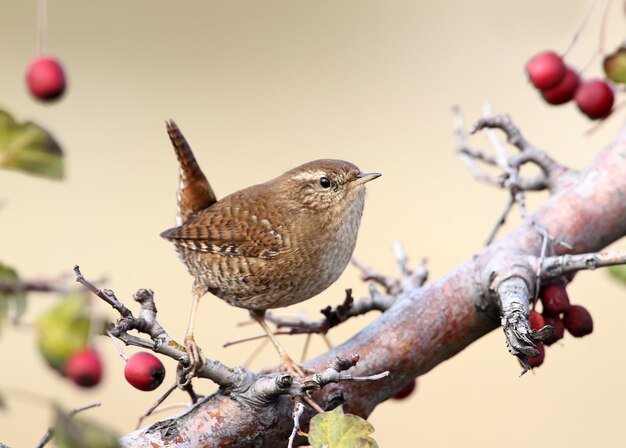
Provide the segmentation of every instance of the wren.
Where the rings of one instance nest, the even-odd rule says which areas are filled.
[[[203,360],[193,338],[196,309],[200,298],[209,292],[234,306],[247,309],[262,326],[287,365],[299,370],[284,351],[265,322],[264,315],[267,309],[285,307],[309,299],[323,291],[336,281],[349,263],[355,246],[365,200],[365,184],[378,177],[380,173],[363,173],[353,164],[342,160],[323,159],[305,163],[269,181],[243,189],[218,200],[196,161],[190,148],[176,124],[171,120],[165,123],[180,166],[177,225],[160,235],[174,244],[179,255],[194,280],[192,309],[185,342],[192,368]]]

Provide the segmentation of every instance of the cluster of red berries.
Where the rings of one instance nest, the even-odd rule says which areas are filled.
[[[582,113],[592,119],[602,119],[610,115],[614,105],[614,92],[611,84],[602,79],[581,80],[576,71],[564,63],[562,57],[551,51],[545,51],[536,55],[526,64],[525,69],[531,82],[541,93],[545,101],[553,105],[558,105],[566,103],[573,99]]]
[[[541,314],[534,310],[530,310],[530,325],[532,330],[539,330],[548,324],[554,328],[553,335],[542,342],[535,342],[535,346],[539,352],[539,356],[529,358],[528,362],[531,367],[537,367],[543,363],[545,356],[545,345],[550,345],[563,338],[566,329],[573,337],[582,337],[593,332],[593,320],[588,310],[582,306],[578,305],[571,305],[565,286],[559,283],[555,283],[544,286],[540,292],[539,297],[543,308]]]
[[[159,359],[150,353],[146,352],[138,352],[130,357],[126,362],[124,372],[125,377],[129,384],[138,389],[144,391],[151,391],[155,389],[162,383],[165,376],[165,368]],[[100,354],[94,348],[89,348],[80,351],[71,356],[65,366],[65,376],[79,386],[87,388],[93,387],[99,384],[102,378],[103,370],[103,365]]]

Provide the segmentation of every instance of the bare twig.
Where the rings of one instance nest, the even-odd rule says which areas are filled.
[[[107,331],[107,334],[111,339],[120,357],[126,362],[128,359],[128,357],[124,351],[118,339],[109,331]]]
[[[163,402],[172,392],[178,388],[178,383],[176,382],[166,390],[147,411],[138,418],[136,429],[138,429],[142,424],[145,418],[151,415]]]
[[[115,296],[112,290],[108,289],[102,290],[98,288],[86,279],[82,274],[78,265],[74,265],[74,270],[76,277],[76,281],[84,286],[111,306],[123,317],[133,316],[129,309],[124,306]]]
[[[328,306],[320,311],[325,317],[319,320],[311,320],[304,316],[277,316],[272,313],[266,313],[266,320],[272,322],[279,328],[287,328],[291,329],[283,334],[308,334],[312,333],[321,334],[327,333],[329,329],[336,326],[352,317],[362,315],[374,310],[383,311],[383,312],[391,307],[395,301],[395,297],[383,295],[372,289],[369,297],[363,298],[356,302],[353,299],[351,289],[347,289],[345,298],[343,303],[333,308]]]
[[[421,287],[427,279],[428,273],[425,266],[426,261],[423,257],[420,261],[420,265],[414,270],[410,269],[408,265],[408,259],[401,244],[396,241],[392,246],[393,251],[400,273],[400,277],[396,278],[384,275],[354,257],[350,260],[354,266],[361,271],[361,280],[379,285],[383,287],[386,294],[392,296],[397,296],[406,290],[415,287]]]
[[[321,413],[325,411],[309,396],[305,395],[301,397],[302,401],[318,413]]]
[[[302,403],[297,399],[296,400],[294,406],[293,412],[293,416],[294,426],[289,438],[288,444],[288,448],[293,448],[293,444],[295,440],[296,435],[300,432],[300,418],[304,411],[304,407]]]
[[[515,203],[513,196],[509,196],[509,199],[505,208],[502,213],[500,217],[492,229],[485,242],[486,247],[491,244],[495,238],[496,235],[499,228],[505,224],[508,215],[512,208]]]
[[[562,56],[564,59],[572,49],[576,43],[580,35],[586,26],[587,23],[592,14],[593,11],[598,4],[598,0],[593,0],[590,5],[585,15],[581,24],[574,34],[572,40],[565,51],[564,51]]]
[[[582,270],[593,270],[597,268],[615,265],[626,264],[626,250],[614,250],[602,252],[582,254],[570,255],[566,254],[561,256],[547,257],[543,260],[541,280],[546,282],[560,277],[564,275]],[[531,261],[535,264],[539,264],[541,261],[536,259]]]
[[[537,225],[532,215],[527,209],[525,191],[539,191],[548,189],[553,193],[570,185],[577,172],[557,162],[544,151],[538,149],[527,140],[508,115],[489,116],[490,111],[486,110],[486,116],[478,121],[470,131],[472,134],[482,130],[486,131],[490,140],[498,155],[496,158],[489,158],[468,148],[459,110],[455,108],[455,134],[457,138],[457,150],[463,155],[462,159],[479,180],[484,180],[484,176],[476,176],[477,167],[475,161],[487,161],[492,165],[496,165],[502,170],[502,174],[498,179],[497,185],[509,190],[511,197],[503,213],[499,218],[487,239],[487,245],[492,242],[498,229],[503,225],[514,203],[518,205],[522,218],[531,222],[543,238],[554,239],[546,230]],[[508,143],[517,148],[520,152],[507,157],[500,142],[490,130],[499,129],[503,131],[507,138]],[[520,172],[521,167],[529,162],[537,166],[541,171],[538,175],[531,177],[521,177]],[[471,157],[471,161],[467,162],[467,157]],[[489,183],[494,183],[492,178]],[[559,239],[558,243],[564,244]]]
[[[350,261],[355,267],[361,271],[361,280],[365,282],[373,282],[378,284],[383,287],[388,294],[392,294],[396,292],[400,289],[399,281],[395,278],[383,275],[379,273],[371,267],[354,257]]]
[[[423,286],[428,278],[428,271],[426,267],[426,258],[422,257],[419,262],[418,266],[414,269],[411,269],[408,264],[408,258],[401,243],[399,241],[395,241],[392,247],[400,273],[400,290],[394,294],[396,296],[402,292],[410,289]]]
[[[469,132],[473,134],[484,129],[499,129],[503,131],[507,138],[508,143],[516,147],[520,152],[509,157],[507,166],[518,173],[514,176],[519,178],[516,183],[525,191],[537,191],[549,188],[552,193],[567,185],[577,172],[561,164],[554,159],[545,151],[539,149],[530,143],[524,136],[508,115],[498,115],[491,117],[485,117],[479,120]],[[520,167],[527,163],[534,163],[542,172],[535,178],[520,178],[519,173]],[[510,176],[511,172],[506,172],[505,175]]]
[[[485,129],[486,135],[489,142],[494,149],[497,155],[497,164],[502,170],[506,170],[508,166],[508,159],[506,149],[504,144],[500,140],[495,132],[491,129]],[[491,104],[488,101],[483,104],[483,117],[488,118],[493,116],[493,112]]]
[[[610,8],[612,4],[612,0],[607,0],[605,6],[602,16],[599,36],[597,48],[580,70],[581,74],[589,68],[596,58],[603,55],[605,50],[605,42],[607,23]]]

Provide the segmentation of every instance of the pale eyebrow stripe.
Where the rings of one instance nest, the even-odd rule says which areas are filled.
[[[297,180],[309,180],[314,179],[317,177],[327,176],[325,172],[320,170],[316,170],[318,171],[309,171],[301,173],[293,177],[292,178],[292,179]]]

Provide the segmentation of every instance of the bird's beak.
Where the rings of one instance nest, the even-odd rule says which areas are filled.
[[[356,186],[364,184],[377,178],[381,176],[383,174],[379,173],[359,173],[356,180],[354,181],[353,185]]]

